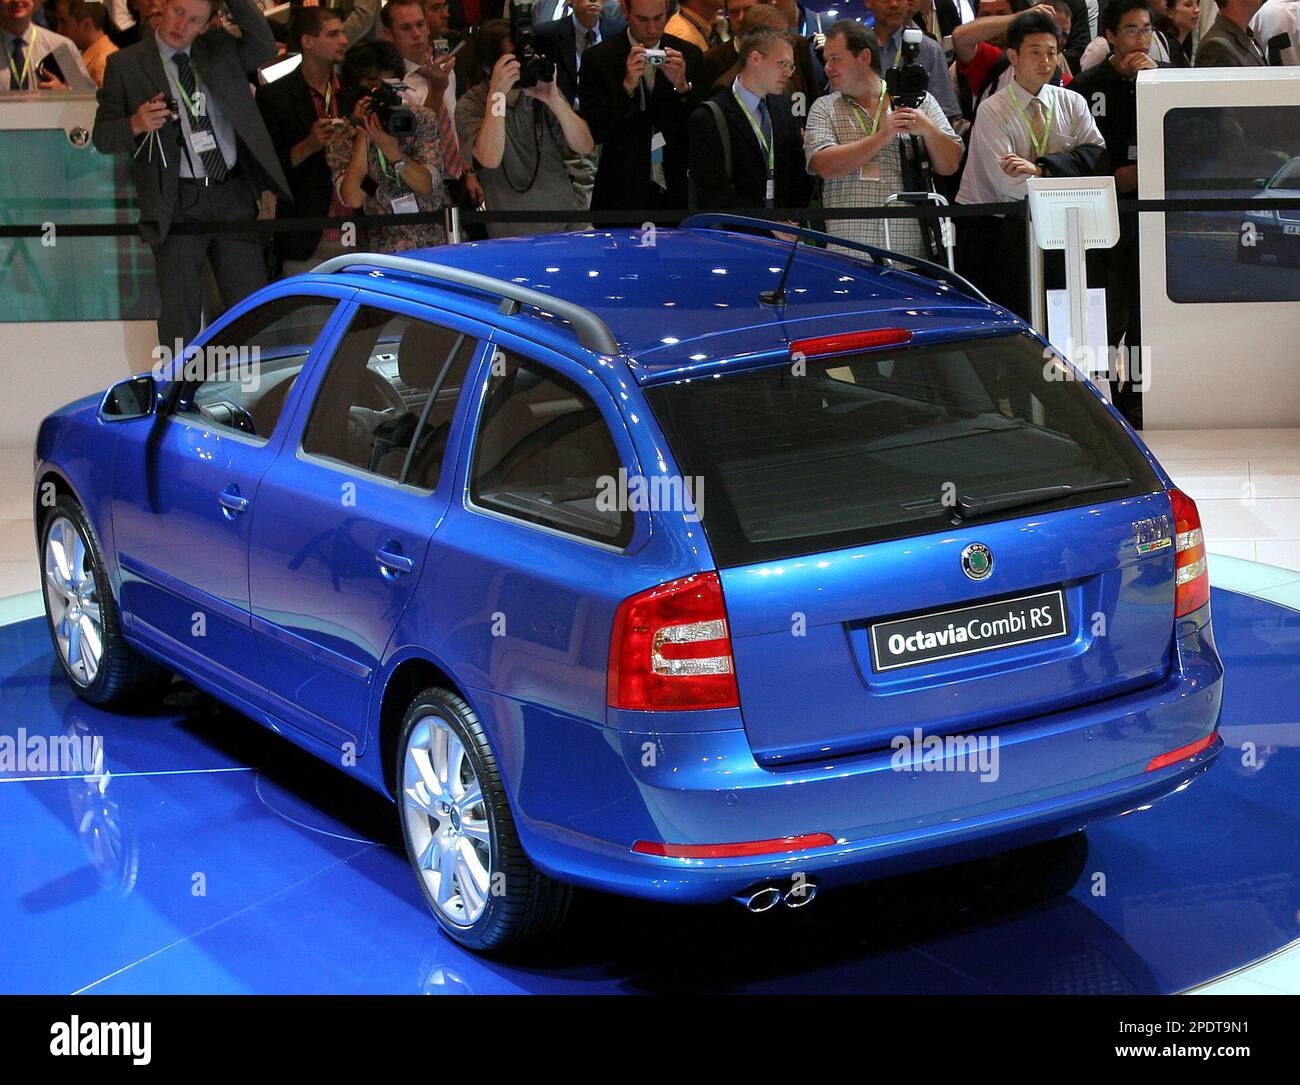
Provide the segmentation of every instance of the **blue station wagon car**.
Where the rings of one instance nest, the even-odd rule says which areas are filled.
[[[574,885],[669,902],[742,901],[752,910],[805,904],[824,888],[1042,841],[1142,807],[1186,785],[1218,756],[1222,669],[1212,636],[1205,554],[1197,510],[1103,397],[1027,327],[947,270],[804,232],[800,244],[763,236],[752,221],[711,215],[656,234],[607,231],[470,244],[396,257],[356,254],[261,290],[214,324],[165,372],[133,377],[44,419],[35,452],[35,505],[50,631],[62,668],[82,699],[105,706],[154,694],[176,674],[394,799],[413,870],[436,918],[453,939],[485,952],[546,935],[564,918]]]

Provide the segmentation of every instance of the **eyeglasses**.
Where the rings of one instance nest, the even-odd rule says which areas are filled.
[[[788,74],[792,74],[796,69],[795,63],[791,61],[781,60],[777,60],[776,63],[781,70]]]
[[[1154,28],[1150,25],[1138,27],[1131,26],[1120,28],[1118,32],[1130,39],[1135,39],[1142,36],[1150,36],[1153,32]]]

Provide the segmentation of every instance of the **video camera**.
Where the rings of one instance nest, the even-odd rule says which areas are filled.
[[[399,138],[403,138],[413,135],[416,129],[415,115],[406,105],[400,94],[406,88],[404,84],[381,81],[365,93],[370,99],[369,111],[375,115],[382,129],[389,135]]]
[[[524,89],[534,87],[541,83],[551,83],[556,77],[555,63],[549,58],[536,52],[533,43],[533,23],[536,0],[510,0],[510,15],[511,39],[515,47],[515,55],[521,68],[516,86]]]
[[[918,28],[912,27],[904,30],[901,48],[895,65],[889,69],[885,76],[891,98],[896,107],[916,109],[920,107],[927,93],[929,78],[928,73],[918,60],[924,33]]]

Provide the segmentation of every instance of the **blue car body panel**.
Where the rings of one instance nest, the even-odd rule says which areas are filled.
[[[69,405],[43,422],[36,448],[36,481],[56,481],[80,501],[95,525],[130,641],[218,697],[379,790],[392,793],[384,694],[405,667],[435,668],[472,705],[488,734],[527,853],[540,868],[565,881],[665,900],[714,900],[795,870],[845,882],[1041,839],[1146,805],[1208,768],[1221,744],[1149,773],[1147,763],[1213,732],[1223,678],[1206,608],[1174,621],[1174,550],[1137,554],[1132,523],[1170,513],[1165,489],[1032,516],[1009,514],[938,533],[720,569],[742,707],[684,712],[633,712],[607,707],[606,680],[614,615],[623,599],[657,584],[718,568],[703,527],[679,511],[638,511],[631,540],[621,551],[542,529],[474,505],[467,480],[494,350],[517,351],[570,379],[597,404],[627,472],[677,474],[679,465],[645,395],[649,388],[684,379],[788,363],[792,340],[880,327],[909,329],[914,345],[1027,332],[1016,317],[921,276],[807,248],[795,262],[788,308],[776,312],[756,299],[780,277],[786,244],[718,231],[595,232],[461,245],[414,255],[511,281],[585,306],[606,320],[624,353],[611,358],[580,347],[568,325],[529,308],[513,316],[485,294],[401,274],[358,270],[279,282],[245,301],[196,341],[201,344],[248,310],[284,293],[331,297],[338,305],[289,393],[273,435],[263,442],[173,416],[105,422],[96,396]],[[300,439],[329,358],[359,304],[425,318],[480,340],[455,411],[438,486],[429,493],[304,453]],[[1063,590],[1070,636],[875,674],[866,642],[870,622],[1049,588]],[[898,765],[888,743],[899,733],[938,738],[957,732],[1000,736],[997,778]],[[778,838],[826,832],[836,843],[787,855],[688,860],[633,853],[635,841],[705,844]],[[956,554],[975,541],[1002,555],[991,579],[977,583],[963,576]],[[384,545],[411,559],[411,574],[394,581],[377,574],[373,552]],[[251,515],[231,522],[215,498],[226,487],[251,500]],[[1110,410],[1164,488],[1172,483],[1136,435]],[[807,634],[791,642],[791,610],[802,612]]]

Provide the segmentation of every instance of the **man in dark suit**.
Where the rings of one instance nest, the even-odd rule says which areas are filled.
[[[761,26],[740,35],[741,69],[733,84],[696,109],[689,122],[690,174],[698,207],[709,210],[754,209],[761,207],[804,207],[811,195],[811,178],[806,169],[801,132],[785,92],[795,66],[790,33]],[[728,155],[722,141],[714,106],[721,111],[727,133]]]
[[[1263,0],[1216,0],[1218,13],[1209,31],[1202,37],[1195,56],[1195,67],[1269,66],[1267,55],[1250,28],[1250,24],[1262,6]]]
[[[592,47],[584,56],[579,85],[580,112],[602,150],[591,203],[592,210],[632,208],[642,211],[687,206],[687,121],[691,109],[704,94],[695,92],[703,55],[692,45],[662,33],[667,19],[667,0],[624,0],[623,8],[628,21],[628,32]]]
[[[339,101],[341,87],[333,65],[341,63],[348,46],[341,18],[327,7],[298,8],[290,19],[290,44],[300,47],[303,62],[291,72],[257,90],[256,101],[292,192],[292,204],[277,206],[277,217],[322,218],[330,213],[335,192],[324,150],[344,114]],[[336,230],[321,249],[322,230],[275,234],[275,245],[285,275],[299,273],[335,254],[338,243]]]
[[[613,37],[620,32],[618,21],[612,17],[604,0],[569,0],[572,11],[569,16],[538,25],[534,29],[533,37],[536,50],[552,59],[556,63],[558,87],[570,105],[577,109],[579,74],[583,55],[587,49]]]
[[[267,282],[263,246],[256,233],[174,234],[172,224],[191,223],[214,224],[255,218],[258,195],[267,187],[288,198],[289,190],[274,148],[249,88],[259,65],[276,57],[277,47],[269,25],[252,0],[226,0],[241,37],[222,29],[208,29],[215,0],[172,0],[161,15],[154,36],[115,53],[108,62],[93,131],[94,146],[103,154],[129,154],[140,207],[140,234],[153,250],[161,302],[159,341],[170,350],[178,340],[187,342],[200,328],[203,315],[202,265],[210,263],[223,304],[228,307]]]

